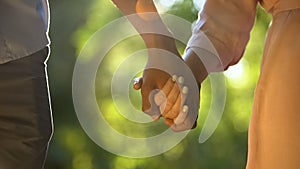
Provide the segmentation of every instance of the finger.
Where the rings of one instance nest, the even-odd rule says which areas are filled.
[[[162,117],[163,115],[163,113],[166,107],[167,100],[166,102],[166,100],[159,106],[159,110],[161,114]]]
[[[176,102],[177,98],[180,97],[180,90],[177,84],[175,84],[172,89],[167,96],[167,98],[165,108],[162,114],[163,116],[169,112]]]
[[[177,117],[174,121],[174,125],[170,127],[172,128],[172,130],[177,132],[178,131],[182,131],[192,129],[196,127],[197,125],[198,112],[196,113],[190,112],[192,111],[187,108],[185,108],[184,107],[183,112],[187,112],[186,115],[185,119],[180,123],[176,123],[178,122],[177,119],[178,119]]]
[[[173,119],[177,118],[180,112],[181,112],[186,100],[188,92],[188,87],[186,86],[184,86],[181,90],[180,96],[179,94],[175,103],[171,109],[165,116],[166,117],[172,119]],[[181,117],[182,118],[184,118],[185,117],[184,113]]]
[[[159,120],[161,116],[159,115],[155,115],[153,116],[152,117],[153,121],[158,121]]]
[[[183,123],[179,124],[173,123],[175,124],[171,126],[171,129],[176,132],[188,130],[196,128],[197,124],[197,122],[198,114],[196,118],[192,118],[186,119]]]
[[[180,112],[181,104],[182,104],[181,101],[181,97],[179,94],[175,103],[169,112],[164,115],[165,118],[174,119],[177,117]]]
[[[174,85],[175,85],[176,87],[175,82],[172,78],[169,78],[162,88],[161,91],[165,94],[163,95],[168,96],[172,89],[173,89]]]
[[[164,103],[166,100],[166,96],[163,91],[160,90],[156,95],[155,93],[154,99],[155,103],[157,106],[161,106],[163,102]]]
[[[179,114],[174,121],[174,123],[178,125],[182,123],[183,123],[187,116],[189,109],[190,108],[186,105],[184,105],[181,110]]]
[[[177,82],[173,87],[173,88],[169,94],[168,92],[167,99],[166,107],[167,108],[163,111],[160,112],[164,112],[163,115],[168,114],[169,111],[175,106],[173,113],[173,116],[177,116],[180,111],[179,112],[180,107],[182,107],[185,102],[185,101],[187,97],[188,92],[188,88],[187,86],[183,86],[184,80],[183,76],[176,77],[178,76],[174,75],[172,76],[172,80]],[[181,87],[183,88],[179,90],[179,87]],[[179,98],[181,99],[178,99]]]
[[[155,100],[156,105],[160,106],[161,112],[163,112],[167,98],[167,97],[172,90],[175,84],[175,81],[171,78],[169,78],[160,91],[156,94],[154,98]],[[162,106],[160,105],[165,104]]]
[[[150,95],[155,93],[152,91],[156,90],[152,87],[148,87],[150,86],[143,85],[141,88],[142,102],[142,111],[146,113],[150,111],[151,107],[154,107],[154,105],[151,105],[152,95]]]
[[[165,124],[169,126],[170,128],[174,123],[172,119],[165,118],[164,120]]]
[[[178,125],[174,123],[175,124],[171,126],[171,129],[176,132],[179,132],[188,130],[192,129],[192,125],[191,127],[190,125],[185,123]]]
[[[187,86],[183,86],[182,91],[181,89],[182,97],[182,101],[183,99],[182,104],[186,103],[185,102],[189,91],[189,89]]]
[[[151,90],[147,89],[145,90],[143,86],[142,88],[142,108],[143,112],[147,114],[152,117],[153,120],[155,121],[159,119],[161,115],[160,110],[159,112],[159,108],[154,102],[154,95],[159,91],[156,89]],[[146,91],[148,90],[151,92],[147,94],[148,91]]]
[[[182,85],[184,83],[184,79],[183,76],[179,76],[178,79],[177,79],[179,84]]]
[[[133,83],[133,87],[136,91],[137,90],[141,89],[141,87],[143,83],[143,78],[141,77],[137,78],[135,78]]]
[[[177,79],[178,84],[180,88],[180,90],[182,97],[182,105],[181,105],[182,107],[185,102],[188,94],[188,87],[184,85],[184,82],[185,80],[183,76],[179,76]]]
[[[183,88],[181,90],[181,95],[178,95],[178,96],[175,103],[174,104],[170,111],[165,114],[164,117],[166,118],[175,119],[178,115],[180,113],[180,109],[183,105],[184,104],[187,97],[188,92],[188,88],[187,86],[183,86]],[[178,80],[182,84],[184,79],[181,77],[179,77]],[[169,96],[171,94],[170,92]]]

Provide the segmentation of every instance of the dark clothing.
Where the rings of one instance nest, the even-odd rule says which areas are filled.
[[[48,52],[48,47],[47,47],[31,55],[9,62],[0,65],[0,169],[42,169],[45,158],[49,141],[52,135],[52,121],[47,82],[46,66],[45,61],[47,60]]]

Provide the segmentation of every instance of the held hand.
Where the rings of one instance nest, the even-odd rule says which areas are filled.
[[[192,71],[182,58],[172,52],[160,49],[149,49],[149,55],[147,64],[145,70],[151,69],[155,69],[162,70],[165,72],[167,72],[170,77],[176,75],[177,77],[172,79],[177,82],[170,83],[170,81],[160,88],[158,89],[165,92],[159,92],[157,91],[153,93],[152,97],[160,94],[159,98],[165,95],[165,102],[154,102],[155,99],[153,99],[152,103],[159,106],[157,109],[165,118],[166,123],[170,125],[170,126],[173,131],[182,131],[191,129],[193,127],[198,115],[200,99],[199,93],[199,89],[198,84],[194,76]],[[183,94],[183,89],[187,90],[188,94]],[[173,119],[173,117],[177,117]],[[180,107],[180,109],[177,108]]]
[[[148,61],[144,71],[142,82],[140,86],[142,94],[142,108],[145,113],[149,114],[152,118],[157,119],[162,115],[165,116],[166,123],[169,124],[174,131],[181,131],[191,129],[197,117],[199,106],[199,93],[196,80],[190,68],[184,63],[177,50],[174,38],[162,21],[158,13],[152,0],[112,0],[125,15],[142,37],[149,51]],[[178,86],[177,89],[173,86],[171,90],[167,88],[171,94],[167,93],[166,97],[169,97],[164,105],[165,105],[164,110],[162,110],[162,105],[158,106],[155,103],[154,96],[164,87],[170,77],[175,74],[182,76],[186,78],[186,86],[193,92],[183,101]],[[183,103],[188,106],[183,109]],[[178,107],[173,108],[174,104]],[[180,112],[178,109],[180,104]],[[176,99],[180,96],[181,99]]]
[[[160,70],[156,69],[146,69],[143,74],[143,78],[141,78],[135,79],[134,86],[133,84],[134,89],[138,90],[141,89],[142,99],[142,111],[149,115],[154,119],[152,120],[157,120],[160,118],[161,114],[159,108],[155,103],[154,97],[157,92],[158,94],[159,89],[161,89],[170,78],[170,75]]]
[[[162,115],[165,119],[165,123],[171,127],[175,124],[175,120],[178,123],[182,123],[187,117],[188,111],[192,110],[189,110],[189,106],[185,104],[187,98],[189,94],[189,89],[188,87],[184,85],[184,77],[180,76],[173,75],[171,80],[168,81],[164,86],[161,91],[155,95],[155,98],[162,98],[163,93],[164,93],[168,92],[164,100],[162,99],[156,99],[162,113]],[[193,127],[192,125],[192,129],[196,127],[197,126],[197,122],[198,114],[196,118]]]
[[[160,107],[156,110],[160,112],[160,115],[155,118],[152,119],[157,120],[158,120],[160,116],[163,116],[166,124],[171,127],[174,123],[174,121],[178,118],[176,117],[183,119],[182,121],[187,117],[178,117],[179,115],[183,115],[187,114],[188,110],[189,109],[187,105],[184,105],[184,103],[188,94],[188,87],[184,85],[184,79],[182,76],[178,77],[174,74],[173,77],[168,79],[166,83],[164,85],[159,92],[155,93],[153,97],[155,105],[156,106]],[[133,87],[136,91],[137,90],[141,89],[143,85],[143,78],[136,78]],[[197,125],[197,119],[196,119],[192,128],[195,128]]]
[[[160,72],[162,76],[153,77],[151,76],[159,74],[158,70],[152,69],[146,71],[148,72],[143,76],[147,78],[146,79],[154,81],[145,81],[144,78],[136,78],[133,87],[136,91],[137,90],[141,89],[142,93],[142,99],[143,97],[142,104],[142,108],[144,112],[149,112],[149,110],[153,110],[152,106],[156,108],[154,117],[152,114],[152,118],[157,121],[162,115],[165,119],[165,123],[170,126],[173,124],[173,119],[176,118],[179,113],[180,106],[181,100],[180,94],[180,90],[175,80],[172,80],[169,75],[164,72]],[[160,89],[158,91],[151,95],[150,92],[156,89]],[[152,79],[158,77],[160,79]],[[153,87],[149,87],[149,85],[152,86]]]

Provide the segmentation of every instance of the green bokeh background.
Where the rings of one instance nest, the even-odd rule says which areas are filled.
[[[225,111],[222,119],[217,129],[210,139],[202,144],[198,144],[198,138],[209,108],[210,94],[210,83],[207,79],[202,86],[201,116],[198,121],[199,126],[194,130],[178,145],[166,153],[151,158],[135,159],[120,157],[110,153],[98,146],[85,134],[78,121],[72,102],[72,75],[76,58],[84,45],[91,35],[108,23],[122,15],[109,0],[71,0],[50,0],[51,20],[50,36],[52,40],[51,49],[51,56],[48,63],[48,67],[55,131],[50,146],[45,169],[181,169],[185,168],[194,169],[240,169],[245,168],[247,157],[247,132],[253,101],[254,92],[258,77],[265,36],[271,17],[262,8],[258,7],[256,23],[251,33],[251,38],[243,58],[239,64],[225,73],[227,85],[227,95]],[[98,103],[103,110],[107,119],[114,128],[123,133],[134,136],[148,136],[152,131],[148,128],[142,128],[140,124],[129,123],[117,115],[109,91],[111,77],[117,65],[129,54],[145,47],[139,37],[132,37],[116,46],[106,58],[98,71],[96,85],[96,92]],[[192,0],[183,0],[176,3],[165,11],[193,22],[197,19],[197,11]],[[130,89],[131,100],[136,107],[140,107],[140,94]],[[162,121],[150,125],[156,129],[166,129]],[[183,44],[177,44],[182,53],[184,49]],[[133,128],[139,128],[138,132]]]

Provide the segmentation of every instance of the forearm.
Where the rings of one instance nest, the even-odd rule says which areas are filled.
[[[126,16],[130,22],[141,36],[146,44],[147,48],[157,48],[167,50],[172,52],[178,54],[174,38],[173,38],[172,34],[165,25],[161,19],[154,4],[152,0],[133,0],[129,1],[119,0],[112,0],[122,12]]]

